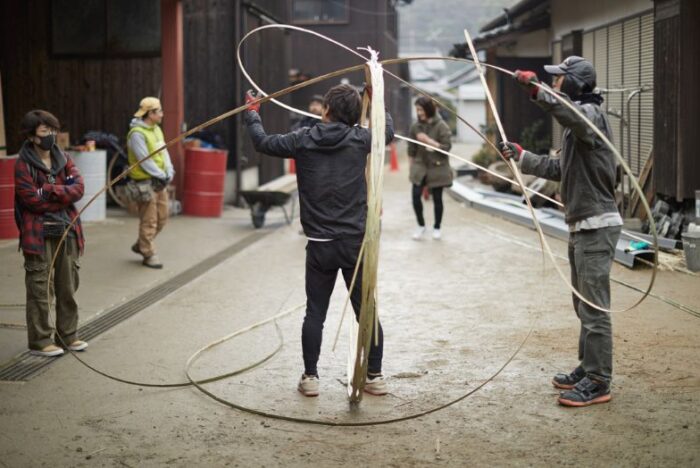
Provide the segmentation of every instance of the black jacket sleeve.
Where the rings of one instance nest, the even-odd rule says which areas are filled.
[[[394,130],[393,119],[389,113],[390,112],[386,112],[385,117],[386,122],[385,139],[385,143],[388,144],[392,142],[394,138]]]
[[[298,132],[293,132],[282,135],[281,134],[267,135],[264,128],[260,117],[258,113],[254,111],[246,111],[244,119],[254,147],[257,151],[271,156],[285,158],[291,158],[295,156],[297,148]]]
[[[385,114],[385,144],[387,145],[393,141],[394,137],[394,133],[393,120],[390,114],[387,111]],[[371,129],[363,128],[365,137],[363,137],[368,153],[371,149]]]

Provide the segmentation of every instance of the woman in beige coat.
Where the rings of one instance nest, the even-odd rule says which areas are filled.
[[[448,156],[423,146],[408,142],[408,153],[410,161],[410,172],[409,177],[412,184],[412,198],[418,226],[413,235],[413,240],[422,240],[426,233],[421,196],[424,187],[428,187],[432,193],[434,209],[433,239],[441,239],[440,227],[444,209],[442,199],[443,188],[452,186],[453,173],[449,163]],[[447,151],[451,149],[451,130],[437,112],[434,103],[428,98],[423,96],[418,98],[415,103],[416,112],[418,119],[411,127],[409,137],[431,146]]]

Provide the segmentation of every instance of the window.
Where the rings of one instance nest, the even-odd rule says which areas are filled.
[[[292,16],[294,24],[330,24],[349,23],[348,6],[348,0],[292,0]]]
[[[565,58],[572,55],[581,56],[582,54],[582,30],[576,30],[568,34],[563,36],[561,41],[562,55]]]
[[[161,30],[160,19],[160,0],[141,0],[137,2],[125,2],[118,0],[90,0],[79,2],[71,0],[51,0],[51,50],[54,55],[69,56],[140,56],[159,55]]]

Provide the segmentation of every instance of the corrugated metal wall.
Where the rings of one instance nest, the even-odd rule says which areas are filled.
[[[641,94],[638,99],[639,105],[639,112],[637,125],[639,129],[639,141],[638,146],[639,150],[637,155],[639,159],[637,166],[643,168],[647,157],[651,157],[651,153],[653,149],[654,133],[654,94],[652,88],[650,90]],[[653,14],[648,14],[641,17],[640,30],[640,84],[653,87],[654,83],[654,21]]]
[[[554,119],[552,117],[552,129],[551,133],[552,137],[552,149],[557,150],[561,149],[562,137],[563,129],[559,123]],[[559,64],[562,60],[561,42],[557,42],[553,43],[552,48],[552,63]]]
[[[653,28],[653,13],[649,12],[619,22],[584,32],[582,40],[582,55],[592,62],[596,69],[598,86],[609,90],[632,89],[644,86],[651,90],[654,81]],[[608,113],[613,130],[613,142],[622,153],[635,175],[639,176],[652,150],[654,129],[653,124],[654,103],[652,91],[643,92],[632,99],[628,110],[627,103],[629,92],[615,92],[606,93],[604,107]],[[561,145],[561,127],[553,122],[552,147],[557,150]],[[562,60],[560,43],[555,41],[552,45],[553,62],[557,63]],[[621,117],[628,123],[629,127],[625,126]]]

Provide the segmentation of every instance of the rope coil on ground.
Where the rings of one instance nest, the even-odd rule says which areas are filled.
[[[191,365],[207,350],[251,330],[272,322],[276,323],[279,318],[302,307],[298,306],[228,335],[205,346],[190,357],[185,367],[188,383],[168,384],[150,384],[131,381],[112,376],[91,366],[69,350],[74,357],[85,366],[103,376],[119,382],[132,385],[156,387],[175,387],[191,385],[217,401],[236,409],[267,417],[296,422],[334,426],[361,426],[387,424],[416,418],[439,411],[467,398],[497,377],[521,350],[534,328],[534,323],[523,340],[502,366],[486,380],[465,394],[443,405],[415,414],[387,420],[343,423],[292,417],[267,413],[242,406],[218,397],[202,387],[202,384],[239,374],[258,366],[273,357],[282,346],[282,340],[275,351],[262,360],[252,365],[234,372],[198,381],[193,379],[190,374]],[[366,62],[367,58],[349,48],[318,33],[294,26],[284,25],[267,25],[255,29],[244,36],[238,44],[237,57],[242,72],[255,88],[265,96],[257,100],[261,103],[271,101],[294,112],[309,115],[302,111],[289,107],[275,99],[286,94],[316,83],[362,69],[365,64],[344,68],[267,95],[252,80],[243,66],[240,57],[240,48],[247,38],[265,29],[271,28],[295,30],[316,36],[334,44],[356,55]],[[57,255],[67,236],[79,217],[102,193],[127,175],[130,170],[143,162],[139,161],[126,169],[95,194],[79,212],[77,217],[73,219],[60,240],[59,247],[51,260],[50,273],[54,270]],[[191,134],[241,112],[247,108],[243,105],[220,115],[170,140],[147,157],[149,159],[162,150],[180,141]],[[471,128],[500,154],[496,146],[458,114],[453,112],[459,120]],[[444,151],[398,135],[402,139],[425,146],[479,167],[471,162]],[[527,192],[535,192],[526,188],[516,173],[517,184],[521,186],[525,197],[532,210]],[[550,257],[554,261],[553,255],[537,222],[537,229]],[[379,62],[383,64],[404,63],[414,59],[392,59]],[[640,304],[649,293],[653,284],[653,275],[650,284],[643,296],[633,307]],[[605,136],[601,135],[606,144],[612,147],[614,154],[621,159],[619,154]],[[482,65],[512,75],[510,71],[487,64]],[[437,59],[473,62],[468,60],[444,57]],[[424,95],[428,94],[407,82],[412,89]],[[648,205],[642,195],[641,199],[646,211],[650,212]],[[405,83],[402,79],[388,71],[383,72]],[[557,100],[563,99],[540,85],[546,92],[550,92]],[[584,121],[596,131],[592,123],[582,115]],[[626,172],[631,173],[623,159],[622,164]],[[634,180],[635,190],[642,191]],[[574,289],[563,276],[560,271],[560,275],[569,286]],[[654,239],[656,248],[656,233],[654,229]],[[428,96],[440,105],[438,100]],[[59,340],[64,344],[63,339],[59,335]],[[50,292],[47,285],[47,297]]]
[[[538,83],[537,86],[571,109],[595,132],[613,153],[633,182],[633,186],[639,195],[648,218],[651,219],[650,228],[653,236],[654,265],[649,283],[643,295],[632,306],[619,310],[612,310],[603,308],[587,300],[570,281],[557,264],[552,251],[537,218],[529,196],[527,195],[528,189],[523,182],[518,169],[512,162],[505,161],[516,179],[510,182],[518,185],[522,189],[524,198],[532,217],[535,228],[546,253],[549,257],[561,279],[567,286],[581,301],[598,310],[608,313],[629,311],[643,302],[651,291],[658,267],[658,240],[651,210],[642,191],[628,166],[618,151],[605,135],[584,115],[573,105],[546,86]],[[238,44],[237,51],[237,61],[242,73],[256,90],[266,97],[271,97],[254,81],[245,68],[241,58],[241,47],[249,37],[263,30],[270,29],[288,29],[306,33],[323,39],[346,50],[351,53],[367,61],[367,58],[346,46],[324,36],[319,33],[295,26],[276,24],[271,24],[258,27],[245,35]],[[409,83],[385,69],[385,73],[446,109],[475,132],[501,156],[500,150],[489,140],[456,112],[423,90]],[[475,60],[440,57],[432,57],[431,59],[456,61],[472,63],[479,68],[484,66],[514,77],[514,73],[501,67],[479,62],[472,43],[472,55]],[[319,118],[318,116],[297,109],[272,98],[271,101],[281,107],[299,114]],[[412,139],[412,142],[449,156],[453,155],[440,149]],[[385,65],[410,61],[415,59],[392,59],[380,62]],[[488,88],[484,85],[490,102],[492,102]],[[394,135],[398,138],[406,140],[406,136]],[[505,141],[505,133],[501,130],[502,137]],[[466,31],[468,43],[471,39]],[[495,117],[498,111],[493,107]],[[537,193],[538,196],[548,197]],[[468,162],[461,158],[457,159]]]

